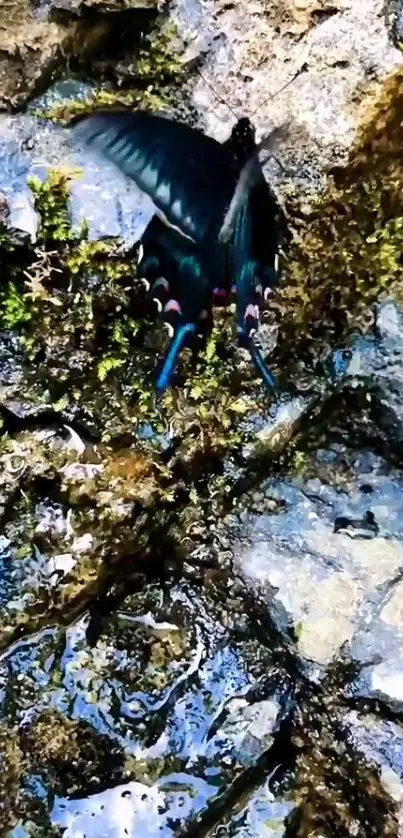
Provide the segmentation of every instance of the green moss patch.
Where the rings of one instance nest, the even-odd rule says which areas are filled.
[[[284,259],[284,276],[276,304],[281,316],[278,356],[282,361],[291,355],[320,355],[326,346],[345,340],[350,332],[364,329],[371,322],[370,307],[387,288],[400,279],[403,241],[403,213],[401,199],[403,184],[403,167],[401,159],[403,112],[402,75],[401,70],[392,76],[383,90],[381,99],[374,97],[374,104],[361,129],[347,166],[329,174],[326,197],[318,201],[317,208],[299,231]]]

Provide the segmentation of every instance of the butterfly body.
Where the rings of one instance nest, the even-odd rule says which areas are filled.
[[[235,284],[237,299],[237,330],[240,343],[250,351],[253,360],[268,387],[273,387],[273,380],[253,340],[253,333],[258,327],[259,311],[263,298],[275,282],[278,244],[274,204],[259,162],[253,127],[248,119],[239,119],[226,143],[220,143],[197,130],[160,116],[140,111],[100,111],[79,122],[77,129],[83,140],[100,151],[153,199],[159,217],[152,220],[143,237],[144,256],[139,266],[140,272],[151,285],[151,293],[175,331],[157,385],[161,389],[168,385],[180,350],[187,340],[197,333],[200,317],[210,323],[211,304],[216,293],[229,294]]]

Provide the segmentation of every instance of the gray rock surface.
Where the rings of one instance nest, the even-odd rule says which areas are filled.
[[[248,796],[247,802],[239,812],[235,813],[225,822],[216,827],[212,834],[216,838],[250,838],[254,838],[259,835],[263,838],[286,838],[287,830],[286,821],[295,808],[293,801],[277,797],[269,790],[269,783],[265,783],[260,789]]]
[[[3,0],[0,9],[1,51],[0,60],[0,111],[24,105],[30,98],[47,85],[55,73],[65,69],[68,56],[82,57],[91,55],[109,35],[116,24],[116,16],[119,12],[131,10],[148,10],[157,6],[157,0]],[[100,14],[89,22],[79,14],[90,7]]]
[[[379,608],[379,596],[393,584],[403,571],[402,480],[377,475],[383,464],[369,458],[368,463],[363,462],[352,487],[348,490],[333,486],[314,478],[301,484],[274,481],[263,488],[265,498],[279,508],[277,513],[244,515],[245,543],[235,547],[236,566],[241,574],[267,598],[271,615],[279,629],[287,634],[292,627],[296,633],[298,653],[301,657],[325,668],[359,630],[364,616]],[[361,487],[375,486],[368,495]],[[375,644],[380,633],[374,632]],[[359,523],[350,527],[350,521]]]
[[[403,800],[403,778],[402,747],[403,743],[401,726],[391,721],[382,720],[373,715],[349,711],[344,720],[344,728],[355,748],[363,754],[366,759],[376,764],[380,773],[382,783],[389,793],[401,807]],[[399,834],[400,836],[403,824],[402,814],[399,818]]]
[[[94,152],[82,149],[71,143],[68,130],[35,116],[36,112],[68,98],[83,98],[91,92],[91,86],[65,82],[57,85],[32,104],[28,113],[16,116],[0,116],[0,190],[8,202],[9,210],[8,224],[28,233],[35,241],[38,220],[33,205],[33,196],[27,184],[27,177],[34,174],[44,180],[49,169],[60,167],[60,162],[68,170],[77,173],[71,187],[70,207],[73,226],[78,231],[83,220],[88,222],[90,239],[109,237],[121,238],[125,247],[130,247],[139,239],[154,213],[154,207],[151,200],[113,166],[104,161]]]
[[[399,302],[391,298],[380,305],[373,334],[357,341],[339,369],[347,389],[346,400],[333,427],[330,423],[312,460],[303,456],[297,468],[303,473],[290,480],[274,480],[264,483],[252,496],[238,523],[233,519],[235,562],[239,573],[266,600],[268,612],[276,626],[296,649],[312,678],[323,678],[339,658],[352,661],[354,675],[344,688],[345,697],[356,702],[378,701],[392,712],[402,713],[403,691],[403,482],[401,468],[401,409],[400,398],[401,354],[403,342],[402,321]],[[352,420],[348,415],[348,405],[357,389],[361,393],[362,416]],[[362,440],[360,449],[351,448],[351,428]],[[374,443],[385,452],[384,458],[370,449]],[[394,465],[387,462],[391,453]],[[393,741],[393,724],[389,737]]]
[[[347,694],[359,698],[378,699],[397,713],[401,713],[403,705],[403,632],[402,625],[403,603],[403,584],[401,580],[403,571],[401,569],[394,579],[390,581],[371,618],[354,637],[351,647],[351,654],[360,666],[359,674],[347,690]]]
[[[240,0],[230,4],[216,0],[174,0],[172,16],[186,45],[184,61],[202,60],[202,77],[195,82],[192,99],[209,133],[219,139],[224,139],[235,119],[243,114],[254,119],[261,137],[277,125],[289,122],[289,136],[277,153],[285,171],[273,160],[266,170],[270,180],[285,200],[288,194],[298,192],[298,210],[307,209],[311,198],[324,188],[326,174],[331,167],[345,163],[361,122],[381,91],[388,74],[402,67],[402,53],[395,47],[391,22],[385,17],[383,0],[341,0],[335,3],[322,0],[244,3]]]
[[[45,2],[40,2],[40,7],[48,13],[53,9],[66,11],[73,14],[82,13],[89,9],[93,9],[94,11],[117,14],[125,10],[144,10],[155,9],[158,4],[158,0],[45,0]]]
[[[54,71],[59,67],[65,67],[66,56],[90,53],[108,35],[109,27],[107,21],[94,22],[92,26],[83,26],[75,19],[58,22],[49,19],[50,3],[43,8],[29,0],[7,0],[1,4],[0,13],[1,48],[0,65],[0,110],[4,110],[22,105],[49,81]]]
[[[0,769],[5,778],[0,810],[0,831],[14,838],[36,835],[94,836],[200,835],[240,838],[320,838],[394,838],[402,832],[401,716],[403,696],[403,477],[401,451],[401,374],[403,323],[397,298],[380,305],[375,331],[333,358],[332,380],[322,384],[312,371],[299,377],[296,396],[282,395],[279,403],[257,421],[250,448],[233,445],[221,472],[218,457],[202,458],[199,480],[190,472],[197,458],[179,460],[180,486],[157,450],[145,448],[119,369],[106,384],[94,376],[94,339],[82,326],[77,307],[93,315],[92,298],[104,304],[102,326],[107,330],[109,312],[122,303],[123,290],[102,300],[102,275],[63,297],[70,321],[51,346],[35,354],[32,363],[44,368],[46,387],[39,400],[22,371],[23,344],[10,332],[0,342],[2,433],[0,444]],[[361,123],[389,75],[403,64],[382,5],[374,0],[273,4],[176,1],[172,14],[188,44],[185,61],[205,54],[204,74],[237,111],[254,114],[261,133],[289,116],[292,131],[280,154],[286,172],[274,161],[269,168],[284,197],[297,190],[301,213],[322,185],[329,166],[344,162]],[[26,178],[55,164],[82,165],[85,174],[72,185],[71,211],[76,227],[85,216],[92,238],[119,235],[127,247],[140,236],[154,209],[113,169],[67,144],[67,132],[38,118],[35,109],[90,90],[68,82],[51,90],[23,115],[3,117],[0,124],[0,191],[8,202],[11,223],[35,237],[36,221]],[[209,131],[220,139],[229,134],[228,113],[200,78],[192,96]],[[72,421],[96,415],[94,445],[65,422],[66,369],[79,403],[69,408]],[[232,508],[226,481],[236,477],[239,460],[254,489],[241,488]],[[298,71],[298,78],[271,102],[261,102]],[[205,429],[194,407],[195,421],[183,445]],[[273,453],[269,475],[260,452],[259,445]],[[322,400],[322,413],[312,414],[312,398]],[[172,440],[176,425],[159,431]],[[98,443],[100,426],[111,446]],[[41,4],[42,21],[47,24],[48,4]],[[186,390],[177,409],[186,410]],[[192,503],[196,520],[186,519]]]
[[[389,444],[399,451],[403,440],[403,315],[402,303],[399,299],[389,298],[378,306],[375,318],[375,334],[356,341],[346,358],[344,376],[347,383],[354,387],[363,387],[367,389],[373,405],[373,410],[377,412],[378,421]]]

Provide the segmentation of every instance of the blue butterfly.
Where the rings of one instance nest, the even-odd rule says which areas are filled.
[[[272,390],[276,383],[252,338],[259,325],[260,307],[276,283],[279,239],[275,202],[263,174],[252,124],[246,117],[237,121],[227,142],[219,143],[199,130],[161,116],[142,111],[102,110],[75,121],[77,137],[100,152],[151,197],[157,211],[142,239],[143,253],[138,272],[150,286],[149,293],[163,313],[172,330],[171,341],[156,382],[157,389],[161,391],[169,386],[181,349],[212,323],[211,310],[214,299],[235,290],[237,305],[237,332],[240,345],[248,349],[255,365],[267,387]],[[273,132],[263,146],[270,148],[282,133],[282,129]]]

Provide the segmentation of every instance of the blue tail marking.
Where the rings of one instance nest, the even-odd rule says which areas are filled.
[[[251,339],[248,346],[251,357],[267,388],[269,389],[276,390],[276,383],[274,378],[267,366],[260,352]]]
[[[173,371],[181,350],[183,347],[187,335],[196,331],[196,326],[192,323],[187,323],[180,327],[177,331],[173,339],[166,356],[161,372],[158,377],[156,383],[156,389],[161,392],[169,386]]]
[[[253,341],[253,339],[242,329],[238,329],[239,344],[248,350],[252,360],[257,370],[261,376],[267,389],[276,391],[276,381],[268,368],[259,350]]]

